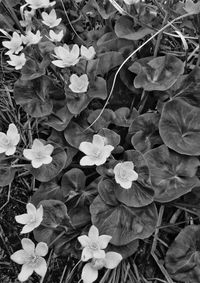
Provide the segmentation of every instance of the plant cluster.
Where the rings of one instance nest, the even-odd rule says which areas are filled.
[[[18,276],[19,281],[24,282],[35,272],[44,280],[47,269],[47,264],[44,258],[51,248],[57,256],[71,256],[84,263],[80,279],[85,283],[93,283],[103,268],[111,270],[120,265],[122,261],[135,254],[143,241],[153,241],[152,254],[157,261],[166,280],[170,276],[179,282],[189,282],[196,283],[200,281],[199,221],[183,228],[170,247],[163,240],[161,244],[166,250],[165,263],[160,264],[155,249],[155,239],[158,234],[163,209],[171,206],[185,209],[192,197],[199,200],[200,132],[200,69],[199,64],[200,56],[196,59],[194,55],[199,49],[187,56],[194,43],[181,31],[190,29],[194,36],[200,37],[199,22],[200,4],[191,0],[181,1],[151,1],[129,0],[84,1],[76,0],[20,0],[14,1],[10,0],[0,5],[1,13],[6,8],[7,13],[3,14],[1,32],[5,37],[2,41],[4,59],[3,70],[17,73],[13,89],[13,98],[18,108],[29,117],[28,126],[24,126],[22,121],[11,121],[0,133],[0,186],[5,187],[11,184],[19,174],[26,173],[35,179],[35,190],[26,206],[26,213],[15,217],[16,222],[23,225],[21,234],[33,233],[32,241],[28,235],[20,241],[23,249],[14,252],[11,256],[11,260],[23,266]],[[183,56],[174,53],[174,46],[169,50],[162,45],[162,39],[172,39],[186,50]],[[193,216],[200,216],[192,206],[185,210]],[[82,28],[85,21],[90,28]],[[194,58],[195,66],[190,60]],[[144,47],[149,45],[148,52]]]

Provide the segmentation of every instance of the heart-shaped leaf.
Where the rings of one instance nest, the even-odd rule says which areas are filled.
[[[120,143],[120,135],[119,135],[113,131],[105,128],[101,129],[98,133],[98,135],[99,135],[106,138],[106,144],[111,145],[115,147]]]
[[[68,124],[68,125],[64,132],[64,135],[66,140],[72,147],[79,148],[80,143],[84,141],[88,141],[91,142],[93,137],[94,133],[91,129],[85,130],[76,123],[72,121]]]
[[[181,231],[176,238],[172,244],[169,248],[166,255],[165,261],[165,265],[171,277],[179,282],[183,282],[200,283],[200,256],[199,252],[200,246],[200,225],[190,225],[181,230]]]
[[[122,107],[115,110],[115,118],[113,122],[115,125],[123,127],[129,127],[134,119],[139,115],[137,110],[134,108],[133,108],[130,113],[130,109],[127,107]]]
[[[86,180],[86,177],[82,170],[81,170],[77,168],[74,168],[68,171],[63,175],[61,183],[61,187],[65,195],[69,194],[71,190],[72,191],[79,193],[84,189]]]
[[[155,191],[155,200],[161,202],[168,202],[173,200],[187,193],[192,190],[192,188],[200,184],[199,180],[196,175],[197,168],[200,164],[198,158],[179,154],[175,152],[168,149],[164,144],[158,147],[147,152],[144,156],[146,158],[149,167],[152,186]]]
[[[160,117],[160,115],[156,113],[146,113],[144,114],[139,116],[134,119],[129,129],[129,133],[132,135],[131,142],[135,149],[143,153],[151,149],[156,145],[158,145],[162,144],[162,141],[159,134],[158,125]]]
[[[155,230],[157,219],[157,211],[155,205],[153,204],[140,208],[132,208],[127,206],[120,203],[116,204],[116,202],[113,203],[112,206],[105,203],[99,195],[94,200],[90,207],[91,216],[92,222],[99,230],[100,234],[104,234],[112,236],[111,243],[118,246],[126,245],[136,239],[143,239],[149,237]]]
[[[182,61],[175,56],[167,54],[166,56],[158,57],[148,60],[139,60],[133,63],[129,70],[135,72],[137,75],[134,80],[134,86],[137,88],[142,88],[147,91],[159,90],[163,91],[168,89],[175,83],[179,76],[183,73],[184,69],[184,65]]]
[[[147,35],[151,33],[152,33],[152,29],[148,28],[140,28],[140,29],[136,31],[135,28],[135,24],[133,20],[128,16],[120,16],[115,25],[115,32],[118,37],[130,40],[137,40],[141,39]]]
[[[159,129],[160,135],[166,145],[179,153],[189,155],[196,155],[194,156],[200,155],[200,142],[199,144],[200,136],[200,108],[194,107],[180,99],[174,99],[174,100],[167,102],[164,106],[159,124]]]

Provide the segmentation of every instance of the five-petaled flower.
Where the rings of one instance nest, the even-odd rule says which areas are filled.
[[[84,235],[78,237],[78,240],[81,244],[83,248],[81,259],[83,261],[88,261],[88,260],[93,258],[100,259],[105,258],[105,252],[104,250],[107,246],[112,237],[108,235],[103,235],[99,236],[99,232],[96,226],[92,225],[88,233],[88,236]]]
[[[116,183],[120,184],[121,187],[126,189],[130,189],[132,185],[132,182],[137,180],[138,179],[138,175],[136,171],[134,171],[134,166],[133,162],[129,161],[125,161],[125,162],[118,163],[114,168],[115,179]]]
[[[52,55],[58,59],[59,60],[53,60],[52,63],[57,66],[61,68],[63,68],[73,66],[77,64],[79,60],[79,46],[76,44],[73,45],[71,51],[68,45],[64,44],[62,48],[62,46],[56,47],[55,46],[54,51],[56,55]]]
[[[49,37],[46,37],[51,41],[56,42],[60,42],[62,39],[64,35],[64,33],[62,29],[60,32],[56,33],[52,30],[50,30],[49,33]]]
[[[26,58],[24,53],[19,54],[21,55],[17,55],[11,54],[9,55],[10,59],[10,60],[7,61],[8,64],[14,67],[15,67],[16,70],[18,70],[22,68],[25,64],[26,62]]]
[[[98,270],[99,270],[104,267],[108,269],[115,269],[122,259],[122,257],[119,253],[113,252],[109,252],[107,253],[106,253],[104,258],[101,258],[97,259],[93,258],[91,262],[87,263],[83,268],[81,278],[83,281],[83,283],[91,283],[95,281],[97,279],[98,275]]]
[[[11,260],[21,265],[22,265],[22,267],[21,271],[18,276],[19,281],[23,282],[27,280],[32,274],[34,271],[43,278],[45,276],[47,269],[47,265],[45,259],[43,258],[48,252],[48,248],[47,244],[43,242],[39,242],[35,248],[35,245],[31,240],[27,238],[23,238],[21,242],[23,249],[17,251],[13,254],[11,256]]]
[[[25,0],[27,4],[28,4],[30,8],[35,9],[35,10],[41,8],[46,8],[54,6],[56,3],[56,1],[51,2],[48,0]]]
[[[52,9],[50,13],[49,14],[45,12],[42,12],[42,16],[43,20],[42,22],[46,25],[51,28],[55,27],[59,25],[62,19],[60,18],[57,19],[57,17],[55,9]]]
[[[29,31],[27,32],[25,36],[23,34],[22,37],[23,43],[27,45],[28,46],[34,44],[32,45],[36,44],[40,43],[39,42],[42,38],[40,31],[38,30],[35,35],[33,32]]]
[[[9,41],[4,41],[3,40],[2,45],[5,47],[9,49],[10,50],[5,53],[6,55],[10,55],[14,53],[17,54],[23,49],[22,42],[21,34],[20,36],[17,32],[13,32],[13,34]]]
[[[23,154],[28,160],[31,160],[31,163],[34,168],[38,168],[42,166],[44,164],[48,164],[52,162],[52,158],[51,155],[54,149],[54,147],[50,144],[44,145],[39,139],[35,139],[33,142],[32,148],[30,149],[24,149]]]
[[[32,231],[41,224],[41,223],[43,219],[43,208],[41,204],[37,210],[36,208],[33,204],[29,203],[26,205],[27,213],[21,215],[15,216],[15,220],[19,223],[25,225],[22,230],[21,233],[21,234],[28,233]]]
[[[85,60],[90,60],[94,58],[96,53],[96,52],[93,46],[91,46],[88,48],[82,45],[80,49],[82,58],[87,59]]]
[[[89,83],[87,74],[84,74],[79,77],[75,74],[72,74],[70,77],[70,83],[69,88],[73,91],[71,92],[79,93],[83,93],[87,91]]]
[[[17,144],[18,144],[20,140],[20,136],[16,127],[15,124],[11,123],[9,126],[8,130],[6,134],[2,132],[0,132],[0,153],[4,153],[8,156],[12,155],[15,153]]]
[[[80,147],[79,145],[79,150],[86,154],[80,161],[80,165],[85,166],[90,166],[94,165],[98,166],[104,164],[109,156],[110,156],[111,152],[114,148],[112,145],[107,145],[106,142],[106,138],[103,137],[97,134],[96,133],[93,137],[93,139],[92,143],[90,142],[81,142]]]

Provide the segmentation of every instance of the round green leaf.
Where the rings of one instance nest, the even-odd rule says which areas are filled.
[[[62,148],[58,147],[56,148],[55,148],[51,156],[52,156],[53,159],[51,163],[49,164],[44,164],[40,167],[36,169],[31,166],[30,171],[36,179],[42,182],[47,182],[51,180],[56,177],[65,166],[67,158],[67,156],[65,152]]]
[[[131,142],[135,149],[143,153],[151,149],[156,145],[161,145],[162,141],[159,134],[158,125],[160,117],[160,115],[156,113],[146,113],[144,114],[139,116],[134,119],[129,129],[129,133],[132,135]]]
[[[192,106],[188,104],[180,99],[174,99],[174,100],[167,102],[164,106],[159,124],[159,129],[160,135],[166,145],[167,146],[181,154],[192,155],[196,155],[194,156],[200,155],[200,142],[199,144],[200,136],[200,109]]]
[[[155,149],[150,150],[143,156],[146,158],[149,167],[152,186],[155,191],[155,200],[161,202],[168,202],[173,200],[187,193],[192,190],[192,188],[200,184],[199,180],[196,175],[197,168],[200,164],[199,160],[195,157],[185,156],[187,155],[181,155],[175,152],[170,150],[164,145],[162,145]]]
[[[167,252],[165,260],[165,266],[171,277],[179,282],[183,282],[200,283],[200,255],[199,251],[200,245],[199,247],[200,239],[200,225],[190,225],[181,230],[181,231],[176,238],[172,244]]]
[[[112,236],[111,243],[118,246],[126,245],[136,239],[143,239],[149,237],[155,230],[156,225],[157,221],[157,211],[155,205],[153,204],[140,208],[132,208],[119,203],[117,204],[109,205],[104,202],[100,196],[97,196],[94,200],[90,207],[91,216],[92,222],[99,230],[100,234],[104,234]]]
[[[120,135],[119,135],[113,131],[106,128],[103,128],[97,133],[101,136],[106,138],[106,143],[109,145],[111,145],[115,147],[120,143]]]
[[[71,191],[78,192],[78,193],[82,191],[84,189],[86,180],[86,177],[82,170],[81,170],[77,168],[73,168],[65,173],[62,178],[61,183],[61,187],[65,195],[69,194],[70,192]]]

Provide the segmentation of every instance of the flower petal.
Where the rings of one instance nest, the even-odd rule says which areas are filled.
[[[46,156],[41,160],[42,162],[42,164],[50,164],[52,162],[53,158],[50,156]]]
[[[101,259],[105,258],[105,251],[103,250],[96,250],[94,251],[93,252],[93,258]]]
[[[92,158],[94,157],[87,156],[85,156],[81,158],[80,163],[81,166],[92,166],[96,164],[96,159]]]
[[[39,242],[36,247],[35,252],[37,256],[42,256],[42,257],[46,256],[48,252],[48,248],[47,244],[43,242]]]
[[[28,214],[35,215],[36,213],[36,208],[32,203],[28,203],[26,206],[27,212]]]
[[[34,254],[35,248],[35,244],[28,238],[23,238],[21,242],[23,248],[27,253],[31,255]]]
[[[34,139],[33,143],[32,148],[34,151],[37,151],[42,148],[43,150],[44,144],[38,139]]]
[[[20,214],[22,215],[15,216],[15,219],[17,223],[23,224],[27,224],[29,222],[30,218],[31,217],[27,214]]]
[[[81,259],[83,261],[87,261],[93,257],[93,254],[90,248],[86,247],[85,247],[82,252]]]
[[[90,263],[86,263],[88,264],[85,264],[82,270],[81,279],[82,277],[83,283],[91,283],[95,281],[97,279],[98,275],[98,270],[97,270],[93,268],[92,269],[92,264]]]
[[[6,151],[5,154],[8,156],[10,156],[14,154],[16,150],[16,146],[11,146],[13,147],[9,147]]]
[[[61,60],[53,60],[52,63],[56,66],[62,68],[63,68],[67,67],[65,63]]]
[[[84,235],[80,236],[77,238],[80,243],[82,246],[83,247],[85,247],[89,245],[91,241],[90,240],[88,236]]]
[[[20,234],[26,234],[32,231],[37,227],[40,225],[36,225],[36,222],[32,222],[30,223],[25,225],[21,231]]]
[[[92,150],[93,146],[92,143],[88,142],[81,142],[81,144],[79,146],[79,150],[86,154],[87,155],[91,155],[92,154]]]
[[[106,252],[105,261],[105,267],[109,269],[111,269],[116,268],[118,264],[119,264],[122,259],[122,258],[121,254],[114,252],[108,252],[107,254]]]
[[[29,160],[31,160],[35,158],[34,155],[33,151],[31,150],[33,149],[24,149],[23,152],[24,157]]]
[[[106,235],[101,235],[100,237],[99,235],[98,243],[99,241],[100,249],[105,249],[112,238],[112,236]]]
[[[20,140],[20,135],[19,135],[17,127],[16,128],[15,124],[11,123],[10,125],[9,123],[9,127],[7,133],[8,138],[12,141],[12,144],[16,146],[19,142]]]
[[[105,142],[105,138],[97,134],[96,133],[93,137],[93,143],[94,145],[99,147],[100,148],[104,147]]]
[[[136,181],[138,178],[138,173],[133,170],[131,172],[130,170],[129,179],[131,181]]]
[[[40,257],[38,260],[38,263],[36,267],[34,267],[34,271],[43,278],[45,275],[47,271],[47,264],[44,258]]]
[[[19,264],[23,264],[26,263],[28,256],[29,256],[25,250],[22,249],[17,251],[13,254],[12,254],[10,258],[15,262]]]
[[[18,276],[19,281],[23,282],[27,280],[32,274],[33,273],[33,269],[30,265],[26,264],[25,263],[22,267],[21,271]]]
[[[99,237],[99,233],[98,228],[94,225],[92,225],[89,230],[88,235],[88,236],[92,241],[97,242],[98,242]]]
[[[44,212],[43,211],[43,207],[41,204],[40,207],[37,209],[36,214],[36,219],[37,223],[41,223],[43,219]]]
[[[42,166],[43,164],[42,160],[40,159],[33,159],[31,162],[32,167],[34,168],[38,168]]]
[[[47,155],[51,155],[54,149],[54,146],[50,144],[46,144],[48,145],[45,145],[44,150],[45,154]]]

